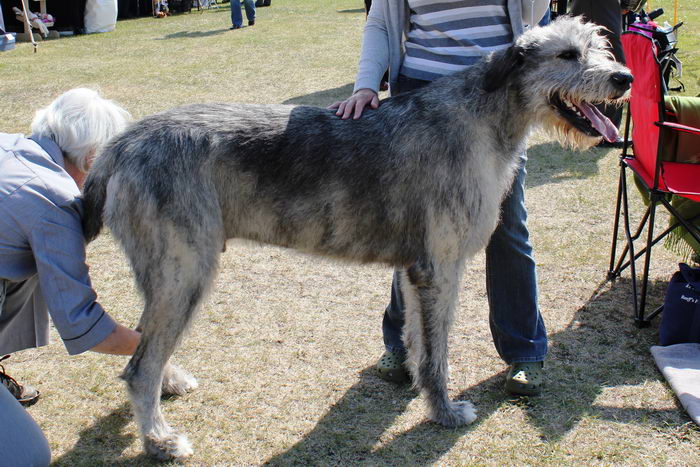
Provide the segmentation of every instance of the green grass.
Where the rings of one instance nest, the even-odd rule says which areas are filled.
[[[451,341],[451,396],[473,400],[480,414],[473,426],[450,430],[426,422],[423,400],[408,388],[399,388],[378,379],[371,368],[382,351],[380,317],[388,297],[391,271],[384,267],[339,264],[275,248],[232,243],[224,255],[214,289],[175,358],[198,377],[201,389],[184,397],[163,402],[168,422],[189,435],[196,452],[189,465],[485,465],[700,465],[700,432],[684,413],[653,363],[648,348],[657,340],[658,320],[647,330],[632,325],[628,278],[609,285],[605,280],[618,167],[616,151],[568,152],[536,133],[530,141],[527,202],[540,282],[540,304],[550,337],[546,392],[541,398],[510,400],[501,390],[505,368],[494,349],[488,328],[483,259],[480,255],[466,269],[459,313]],[[116,32],[42,42],[36,55],[28,43],[0,56],[2,131],[28,132],[34,110],[73,86],[95,86],[139,117],[182,103],[212,101],[327,105],[350,94],[359,52],[364,15],[361,0],[275,0],[271,8],[260,8],[256,27],[230,32],[228,7],[159,19],[144,18],[119,22]],[[69,358],[54,333],[52,346],[14,354],[9,366],[11,374],[40,388],[43,398],[29,410],[48,436],[57,466],[146,465],[123,385],[117,378],[125,359],[92,354]],[[115,318],[128,325],[136,325],[141,305],[128,265],[109,235],[102,235],[88,250],[91,275],[101,303]],[[689,92],[698,93],[698,0],[681,3],[680,51]],[[659,303],[678,258],[659,248],[653,261],[651,303]]]

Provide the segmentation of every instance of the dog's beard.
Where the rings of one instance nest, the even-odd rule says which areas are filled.
[[[602,141],[602,136],[591,136],[584,133],[573,126],[567,121],[556,115],[550,114],[543,124],[544,131],[559,143],[564,148],[576,150],[586,150],[596,145]]]

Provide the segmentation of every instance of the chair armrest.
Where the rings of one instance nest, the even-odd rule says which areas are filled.
[[[700,128],[693,127],[671,122],[655,122],[656,125],[663,128],[667,128],[672,130],[699,135],[700,135]]]

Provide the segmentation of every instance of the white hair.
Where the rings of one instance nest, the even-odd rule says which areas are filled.
[[[77,88],[66,92],[57,98],[46,107],[37,111],[31,126],[32,134],[39,136],[47,137],[55,141],[67,159],[81,171],[87,172],[91,164],[92,156],[97,156],[101,147],[113,136],[121,131],[131,119],[131,115],[124,109],[112,101],[102,98],[96,90],[82,88]]]

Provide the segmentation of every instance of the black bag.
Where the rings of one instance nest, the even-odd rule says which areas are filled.
[[[700,343],[700,268],[693,268],[682,262],[679,266],[680,270],[673,275],[669,284],[666,294],[659,334],[660,345],[665,346],[680,343]]]

